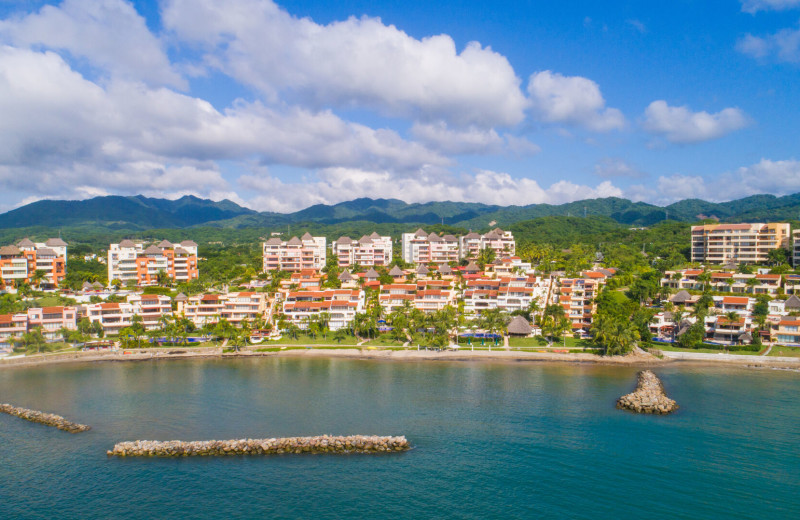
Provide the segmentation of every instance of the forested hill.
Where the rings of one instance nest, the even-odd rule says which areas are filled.
[[[683,222],[691,222],[711,218],[729,222],[794,220],[800,217],[800,194],[785,196],[757,195],[730,202],[713,203],[695,199],[684,200],[665,207],[618,198],[591,199],[558,205],[536,204],[525,206],[504,206],[448,201],[410,204],[394,199],[373,199],[363,198],[332,205],[316,205],[293,213],[257,212],[227,200],[217,202],[188,196],[175,200],[158,199],[141,196],[108,196],[79,201],[38,201],[0,215],[0,229],[33,228],[61,228],[79,226],[90,226],[108,229],[135,229],[206,227],[235,228],[281,228],[301,224],[314,224],[330,226],[356,221],[380,224],[445,225],[474,230],[484,230],[491,226],[507,227],[517,222],[548,216],[607,217],[621,224],[632,226],[648,226],[668,219]]]

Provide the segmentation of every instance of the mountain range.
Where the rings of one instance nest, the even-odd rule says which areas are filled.
[[[694,222],[710,218],[727,222],[800,220],[800,193],[786,196],[756,195],[733,201],[716,203],[695,199],[687,199],[665,207],[619,198],[591,199],[558,205],[538,204],[523,206],[504,206],[476,203],[447,201],[409,204],[397,199],[376,199],[362,198],[331,205],[318,204],[293,213],[259,212],[241,206],[228,200],[214,201],[188,196],[173,200],[133,196],[106,196],[77,201],[57,200],[42,200],[0,214],[0,229],[39,227],[58,228],[73,226],[91,226],[115,229],[185,228],[202,226],[226,228],[275,227],[306,223],[333,225],[346,222],[405,223],[419,225],[443,224],[477,230],[485,229],[491,226],[508,226],[516,222],[547,216],[606,216],[621,224],[635,226],[648,226],[667,219],[685,222]]]

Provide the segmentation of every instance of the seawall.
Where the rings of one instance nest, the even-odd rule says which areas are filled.
[[[193,441],[149,441],[145,440],[117,443],[112,450],[107,451],[107,455],[123,457],[171,457],[194,456],[256,455],[265,455],[289,453],[382,453],[406,451],[411,447],[404,436],[367,436],[363,435],[341,436],[323,436],[256,439]]]
[[[90,426],[69,421],[63,417],[58,415],[24,408],[16,407],[6,403],[0,404],[0,412],[6,413],[29,421],[57,428],[70,433],[77,433],[89,430]]]

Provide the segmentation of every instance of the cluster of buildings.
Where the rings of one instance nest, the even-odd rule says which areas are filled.
[[[703,322],[705,341],[725,345],[750,344],[756,334],[760,325],[754,311],[758,299],[748,296],[732,296],[712,296],[713,304]],[[769,302],[763,330],[760,332],[762,341],[772,341],[791,346],[800,346],[800,317],[800,298],[794,294],[782,299],[775,299]],[[701,297],[682,290],[669,299],[676,306],[673,312],[658,312],[649,326],[655,337],[672,341],[689,329],[698,319],[690,314]]]
[[[597,306],[595,300],[601,288],[609,278],[615,275],[616,271],[612,269],[600,269],[593,271],[583,271],[580,277],[574,278],[557,278],[552,298],[552,303],[561,305],[570,321],[572,331],[585,334],[589,332]]]
[[[767,263],[769,251],[782,248],[790,251],[793,265],[800,265],[800,230],[795,230],[793,236],[790,232],[790,225],[786,223],[742,223],[738,224],[712,224],[691,226],[691,262],[718,264],[756,264]]]
[[[421,265],[431,265],[455,264],[465,259],[476,259],[482,250],[491,249],[495,254],[495,258],[514,257],[516,248],[512,232],[495,229],[483,235],[472,233],[459,237],[448,234],[440,235],[419,229],[415,232],[402,234],[400,242],[402,260],[408,264]],[[263,272],[277,270],[296,272],[309,269],[323,269],[327,259],[327,243],[325,237],[315,237],[307,233],[300,237],[293,237],[289,240],[273,237],[263,243]],[[331,243],[331,253],[337,257],[339,268],[349,268],[354,266],[375,267],[389,266],[393,257],[393,243],[391,237],[373,233],[357,239],[343,236]]]
[[[56,288],[66,275],[67,253],[67,243],[59,238],[52,238],[42,243],[36,243],[27,238],[25,238],[15,244],[0,247],[0,285],[7,285],[16,286],[22,283],[34,283],[47,288]]]

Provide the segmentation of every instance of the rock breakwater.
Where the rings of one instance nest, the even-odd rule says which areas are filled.
[[[638,373],[638,384],[636,390],[619,398],[617,402],[617,408],[630,410],[637,413],[656,414],[668,414],[680,408],[675,401],[667,397],[664,391],[662,383],[652,371],[645,370]]]
[[[253,455],[265,455],[291,453],[297,454],[306,453],[384,453],[405,451],[411,448],[405,436],[367,436],[363,435],[341,436],[321,435],[323,436],[256,439],[193,441],[150,441],[144,440],[117,443],[112,450],[107,450],[107,455],[123,457],[173,457],[196,456]]]
[[[82,424],[70,422],[63,417],[58,415],[24,408],[16,407],[6,403],[0,404],[0,412],[6,413],[29,421],[53,427],[72,433],[77,433],[89,430],[90,426]]]

